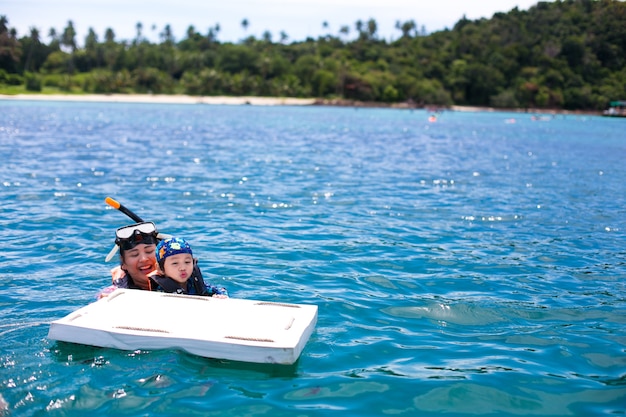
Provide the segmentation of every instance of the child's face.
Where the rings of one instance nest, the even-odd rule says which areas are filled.
[[[164,274],[179,283],[185,283],[191,276],[193,272],[193,258],[191,254],[180,254],[172,255],[166,258],[164,262]]]

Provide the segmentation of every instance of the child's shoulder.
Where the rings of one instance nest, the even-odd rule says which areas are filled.
[[[158,291],[169,292],[176,292],[179,287],[177,282],[171,278],[167,276],[160,274],[154,274],[149,277],[156,285],[157,288],[154,288]]]

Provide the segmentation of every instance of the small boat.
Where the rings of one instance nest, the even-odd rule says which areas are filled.
[[[53,340],[125,350],[138,350],[178,349],[204,357],[258,363],[293,364],[299,357],[314,329],[317,321],[317,306],[313,305],[280,303],[233,298],[219,299],[215,298],[125,289],[117,289],[108,296],[79,309],[68,315],[51,323],[48,338]]]
[[[610,117],[626,117],[626,100],[620,100],[618,101],[614,101],[610,102],[610,107],[603,112],[603,116]]]

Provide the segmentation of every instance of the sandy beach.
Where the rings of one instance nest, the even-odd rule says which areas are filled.
[[[245,96],[238,97],[228,96],[206,96],[172,95],[162,94],[158,95],[148,94],[22,94],[12,95],[0,94],[0,100],[37,101],[102,102],[135,103],[170,104],[198,104],[221,105],[247,105],[270,106],[303,106],[314,105],[344,107],[370,107],[404,109],[421,109],[409,102],[397,103],[360,102],[355,100],[278,97],[267,97]],[[462,106],[453,105],[449,107],[427,106],[422,109],[429,111],[487,112],[537,113],[542,114],[600,115],[602,112],[592,111],[571,111],[559,109],[539,109],[535,108],[523,109],[499,109],[488,107]]]
[[[315,99],[286,98],[282,97],[242,97],[208,96],[168,95],[132,94],[104,94],[100,95],[94,94],[89,95],[37,94],[20,94],[16,95],[0,95],[0,100],[43,101],[62,101],[85,102],[109,102],[132,103],[187,104],[211,104],[234,105],[260,105],[269,106],[288,105],[292,106],[299,105],[311,105],[315,103]]]

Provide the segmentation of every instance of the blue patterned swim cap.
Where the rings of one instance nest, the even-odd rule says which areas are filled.
[[[157,262],[161,265],[167,257],[178,254],[189,254],[193,256],[192,250],[190,246],[184,239],[174,237],[165,239],[158,243],[156,250],[156,258]]]

